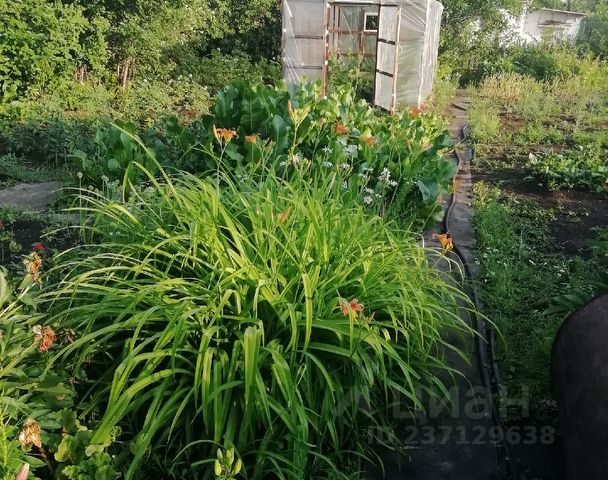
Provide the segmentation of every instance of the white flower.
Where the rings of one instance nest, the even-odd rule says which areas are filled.
[[[373,203],[373,198],[370,196],[365,196],[363,200],[366,205],[369,205]]]
[[[346,181],[344,181],[342,185],[342,188],[346,190],[347,188],[348,190],[348,182]]]
[[[382,172],[379,177],[378,176],[379,181],[383,182],[387,184],[390,182],[391,176],[390,172],[388,168],[384,168]]]
[[[280,167],[284,167],[286,164],[286,162],[285,161],[281,161],[279,164]]]
[[[332,151],[332,149],[328,146],[326,146],[321,150],[325,153],[331,153]]]
[[[366,193],[371,195],[375,193],[373,189],[367,187],[364,189],[365,193]]]
[[[323,162],[323,166],[326,168],[331,168],[333,167],[333,163],[328,161],[324,161],[326,162]]]
[[[340,164],[339,167],[340,170],[347,170],[351,167],[350,166],[348,163],[344,162]]]
[[[358,146],[353,144],[350,144],[346,146],[344,150],[346,154],[352,157],[356,154],[358,150]]]
[[[83,178],[83,174],[82,172],[78,172],[77,175],[78,179],[82,179]]]
[[[299,154],[295,154],[291,156],[291,161],[295,166],[299,165],[301,159]]]
[[[389,182],[390,186],[395,187],[399,184],[397,183],[399,182],[392,180]]]

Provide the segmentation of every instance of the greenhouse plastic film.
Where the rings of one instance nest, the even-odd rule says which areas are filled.
[[[402,2],[400,34],[400,39],[398,47],[397,102],[399,106],[421,105],[432,91],[437,65],[440,27],[443,10],[443,5],[437,1],[417,0]]]
[[[285,0],[283,6],[283,71],[285,81],[290,84],[299,83],[306,79],[312,81],[322,79],[323,67],[325,61],[325,41],[324,37],[326,29],[325,20],[325,2],[321,0]]]

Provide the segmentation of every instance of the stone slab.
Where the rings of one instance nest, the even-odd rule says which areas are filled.
[[[56,199],[57,193],[61,188],[60,182],[44,182],[33,184],[24,183],[0,190],[0,208],[8,208],[15,209],[22,212],[40,212],[48,209]]]

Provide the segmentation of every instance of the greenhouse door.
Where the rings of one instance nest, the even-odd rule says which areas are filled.
[[[379,14],[377,48],[374,101],[375,105],[382,107],[392,113],[396,110],[396,93],[398,59],[397,55],[399,39],[401,16],[401,7],[397,5],[386,5],[384,4],[379,6]]]

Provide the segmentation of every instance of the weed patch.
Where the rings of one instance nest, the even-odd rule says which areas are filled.
[[[479,288],[485,314],[498,325],[501,336],[499,351],[501,368],[508,395],[519,396],[524,388],[530,394],[531,410],[534,417],[551,420],[555,415],[555,407],[552,398],[550,380],[550,358],[552,345],[558,329],[571,309],[555,309],[556,300],[563,292],[589,300],[598,289],[602,270],[598,257],[584,258],[571,258],[555,248],[548,228],[553,217],[552,212],[529,203],[523,203],[503,196],[499,189],[479,182],[474,189],[475,218],[479,250],[478,259],[480,265]]]

